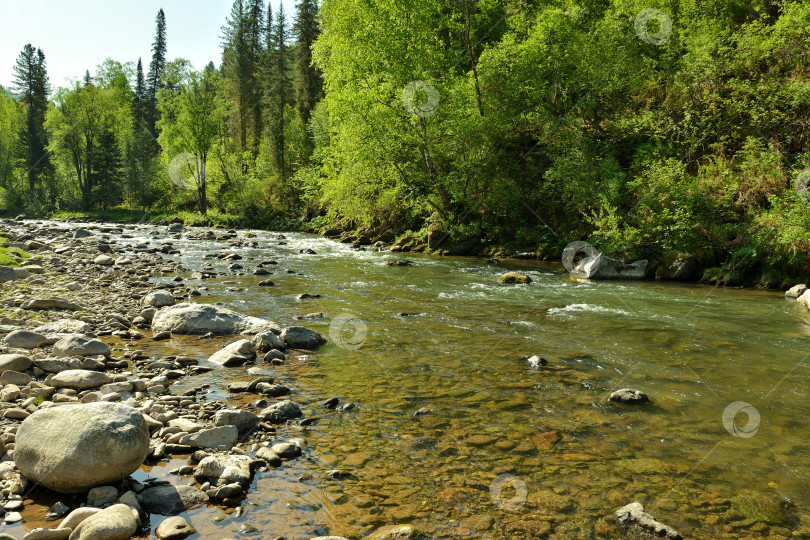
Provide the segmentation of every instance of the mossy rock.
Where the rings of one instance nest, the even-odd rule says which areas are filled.
[[[498,280],[499,283],[510,284],[527,284],[532,282],[531,278],[524,274],[517,272],[507,272],[499,277]]]

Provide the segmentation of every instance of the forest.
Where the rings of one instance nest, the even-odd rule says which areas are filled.
[[[622,259],[691,260],[695,280],[776,287],[810,271],[810,3],[795,0],[300,0],[292,16],[259,0],[236,0],[222,30],[221,63],[195,67],[182,58],[170,60],[172,22],[158,12],[151,59],[109,59],[77,78],[74,86],[54,88],[49,84],[45,52],[30,43],[21,48],[11,88],[0,88],[0,205],[5,213],[48,216],[60,213],[129,210],[131,214],[180,213],[198,222],[349,233],[364,244],[380,240],[408,249],[464,254],[528,253],[553,258],[572,240],[583,240]]]

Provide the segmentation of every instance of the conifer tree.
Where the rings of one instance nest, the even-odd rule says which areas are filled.
[[[38,184],[52,173],[52,168],[48,151],[48,138],[44,125],[48,104],[49,86],[44,54],[41,49],[36,49],[28,43],[21,52],[14,69],[15,75],[14,83],[20,100],[25,106],[25,120],[20,134],[22,159],[27,172],[29,196],[37,195]]]

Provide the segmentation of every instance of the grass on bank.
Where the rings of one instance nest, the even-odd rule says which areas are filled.
[[[0,266],[19,267],[22,261],[30,257],[30,254],[18,248],[11,248],[7,247],[9,240],[4,233],[0,232]]]
[[[268,221],[253,221],[234,214],[224,213],[213,210],[204,215],[191,211],[144,211],[120,208],[106,210],[72,211],[62,211],[51,214],[47,217],[52,219],[67,220],[72,218],[84,221],[101,222],[165,224],[178,220],[187,226],[205,226],[219,228],[252,228],[279,231],[295,231],[305,229],[305,224],[300,220],[279,217]]]

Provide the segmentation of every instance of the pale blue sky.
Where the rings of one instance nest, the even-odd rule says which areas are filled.
[[[221,28],[230,12],[234,0],[0,0],[0,85],[9,87],[13,79],[13,68],[24,45],[28,42],[44,50],[51,87],[65,86],[69,78],[77,79],[109,57],[122,63],[142,58],[144,69],[148,69],[155,29],[155,17],[160,7],[164,9],[167,22],[167,59],[180,57],[187,58],[199,69],[212,60],[218,66],[221,60],[220,40]],[[283,0],[287,20],[291,23],[296,0]],[[279,0],[272,0],[274,14],[278,12]]]

